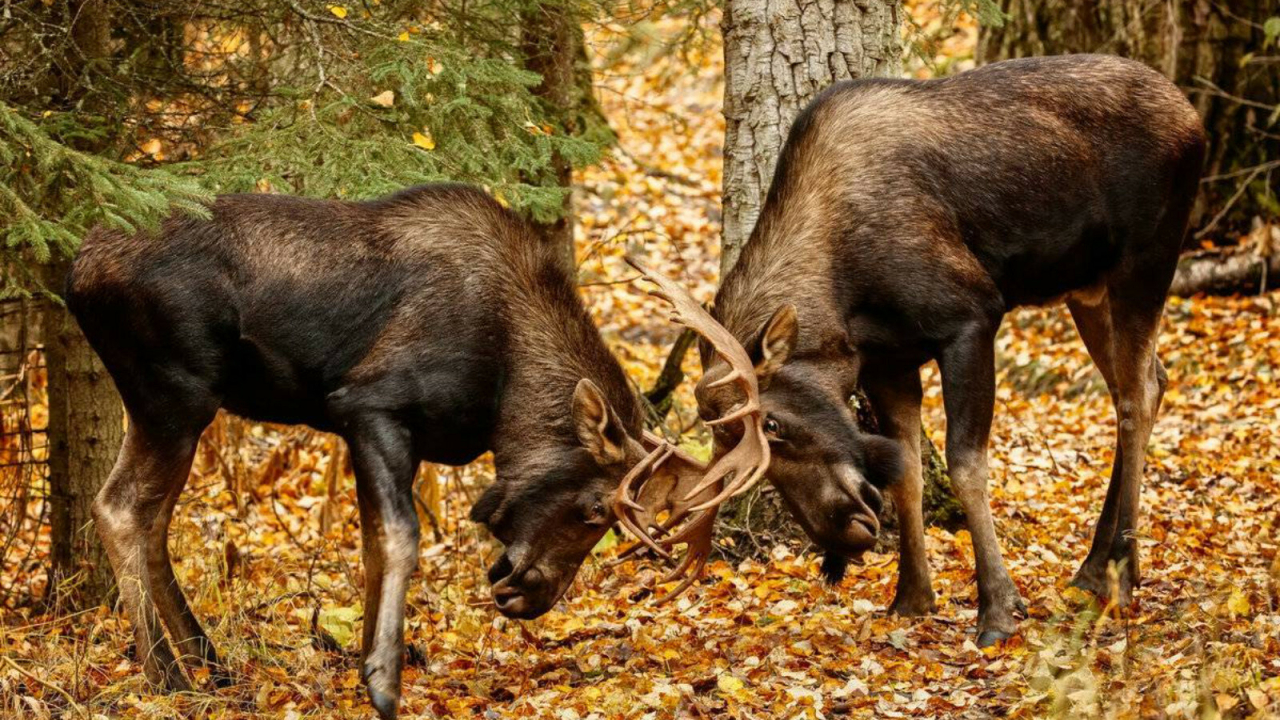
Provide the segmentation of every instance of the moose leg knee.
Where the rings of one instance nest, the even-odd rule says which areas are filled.
[[[917,447],[915,464],[908,462],[909,470],[892,492],[898,519],[900,554],[898,581],[894,599],[889,609],[891,613],[903,616],[918,616],[930,614],[936,610],[936,597],[932,588],[923,528],[923,480]]]
[[[932,589],[923,523],[923,471],[921,459],[921,418],[920,405],[922,397],[918,371],[913,370],[906,373],[884,376],[869,375],[863,383],[882,432],[902,445],[904,460],[903,475],[889,489],[897,513],[900,557],[896,594],[888,611],[903,616],[918,616],[932,613],[936,608],[936,598]]]
[[[1123,607],[1133,603],[1134,591],[1141,582],[1136,531],[1146,450],[1154,422],[1167,382],[1163,367],[1150,349],[1150,340],[1139,332],[1116,335],[1116,346],[1118,351],[1116,405],[1118,431],[1116,460],[1104,510],[1104,520],[1109,520],[1112,532],[1109,537],[1096,536],[1089,557],[1072,583],[1102,598],[1111,598]]]
[[[396,522],[383,527],[378,538],[383,565],[380,582],[376,617],[365,616],[365,624],[373,622],[372,642],[364,652],[362,671],[371,701],[382,719],[394,717],[399,705],[402,668],[405,648],[404,631],[405,600],[410,579],[417,566],[420,531],[414,515],[411,523]]]
[[[184,661],[194,660],[208,668],[215,683],[221,686],[230,684],[230,676],[219,660],[215,647],[200,624],[189,604],[175,576],[168,547],[168,533],[172,511],[180,494],[182,485],[178,485],[170,495],[165,507],[155,520],[148,538],[149,545],[147,559],[149,564],[150,584],[154,591],[154,599],[160,615]]]
[[[1016,613],[1026,613],[1026,607],[1005,566],[995,531],[987,491],[987,471],[985,457],[960,462],[949,461],[953,486],[964,510],[974,548],[978,589],[978,646],[986,646],[1011,637],[1017,630]]]
[[[191,636],[186,620],[195,621],[174,578],[165,541],[173,509],[187,477],[201,427],[192,426],[190,433],[146,436],[137,422],[130,427],[115,467],[93,504],[93,516],[118,582],[121,600],[134,627],[137,650],[146,678],[154,685],[177,691],[190,688],[163,630],[162,619],[181,644]],[[200,638],[205,634],[195,625]]]

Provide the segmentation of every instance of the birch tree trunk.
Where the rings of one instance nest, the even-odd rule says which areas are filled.
[[[806,4],[791,0],[726,0],[722,25],[725,66],[724,222],[722,241],[721,277],[735,264],[741,247],[750,235],[764,201],[781,148],[795,116],[820,92],[837,81],[870,76],[896,76],[901,72],[900,7],[896,0],[822,0]]]

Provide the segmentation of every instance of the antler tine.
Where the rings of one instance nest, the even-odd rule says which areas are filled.
[[[759,466],[749,473],[744,473],[746,479],[740,483],[736,481],[728,486],[719,494],[711,499],[690,508],[690,512],[699,512],[716,507],[727,499],[743,492],[751,487],[760,480],[767,468],[766,466]]]
[[[711,382],[706,386],[710,389],[715,389],[729,384],[736,381],[742,377],[742,373],[737,369],[733,369],[726,376]]]
[[[684,499],[689,499],[732,473],[734,478],[713,500],[700,504],[697,508],[704,509],[747,491],[763,477],[763,471],[756,471],[769,465],[770,449],[763,431],[763,413],[759,401],[759,388],[753,365],[744,348],[730,332],[710,315],[683,287],[629,256],[626,261],[658,287],[651,293],[673,305],[673,319],[703,336],[711,343],[717,355],[727,362],[730,369],[726,376],[709,383],[709,387],[719,387],[732,383],[739,383],[745,396],[743,403],[722,417],[707,422],[708,426],[743,421],[744,431],[739,444],[716,463],[706,477]]]
[[[647,508],[635,501],[632,489],[640,478],[645,476],[654,468],[661,464],[673,451],[669,444],[659,443],[657,447],[631,469],[623,479],[614,495],[612,506],[618,520],[630,533],[660,556],[669,559],[670,555],[660,547],[644,526],[651,520],[638,518],[635,513],[647,512]]]
[[[664,604],[674,599],[694,584],[704,574],[711,549],[715,513],[713,509],[705,516],[686,528],[681,534],[688,534],[688,549],[682,563],[663,578],[662,583],[670,582],[684,575],[684,578],[676,588],[657,600],[657,604]]]
[[[761,409],[757,403],[753,402],[749,402],[743,404],[725,415],[721,417],[706,422],[705,424],[709,426],[714,426],[724,424],[744,418],[750,415],[759,413]]]
[[[704,490],[726,477],[731,473],[735,473],[734,480],[720,492],[721,501],[741,492],[741,488],[749,487],[759,480],[754,471],[758,469],[766,468],[769,460],[767,440],[760,430],[755,442],[748,443],[746,439],[723,455],[709,470],[701,483],[696,486],[686,495],[685,500],[691,500]],[[764,449],[757,461],[756,456],[760,447]],[[749,428],[748,432],[756,431],[755,428]]]
[[[664,584],[685,576],[676,588],[656,602],[666,603],[694,584],[704,573],[712,546],[716,510],[727,499],[744,492],[760,481],[770,462],[770,449],[763,431],[763,416],[755,370],[744,348],[728,330],[718,323],[683,287],[631,258],[625,261],[658,287],[649,292],[672,306],[671,319],[703,336],[730,368],[725,376],[708,383],[709,389],[739,384],[745,397],[742,403],[708,425],[743,422],[741,441],[709,468],[685,454],[680,455],[674,467],[660,467],[678,451],[670,443],[647,432],[644,441],[654,449],[626,475],[615,496],[613,506],[620,523],[640,541],[619,555],[619,560],[635,555],[645,546],[668,561],[677,544],[685,543],[686,550],[681,562],[660,581]],[[667,517],[659,523],[656,518],[665,510]],[[701,499],[709,491],[715,492],[713,498]]]

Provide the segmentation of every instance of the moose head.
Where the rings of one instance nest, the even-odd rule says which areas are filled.
[[[856,377],[856,373],[831,373],[826,359],[795,357],[799,323],[795,306],[781,305],[745,346],[678,285],[640,265],[632,264],[660,288],[655,292],[676,307],[675,320],[696,330],[702,337],[704,374],[695,391],[701,416],[713,431],[715,460],[705,477],[685,493],[689,500],[715,486],[715,496],[687,505],[684,516],[698,516],[688,527],[708,526],[718,504],[749,489],[766,475],[810,538],[829,553],[824,569],[830,579],[838,579],[848,558],[856,558],[876,544],[882,502],[880,490],[901,474],[902,460],[898,444],[884,437],[861,432],[848,401],[854,390],[853,382],[832,384],[830,377]]]
[[[763,429],[754,377],[742,349],[678,284],[633,262],[660,288],[654,293],[675,307],[673,319],[698,331],[723,350],[726,361],[739,370],[721,378],[721,385],[736,384],[746,401],[710,424],[739,426],[736,446],[722,444],[723,454],[710,468],[652,432],[639,430],[639,422],[621,406],[628,399],[614,382],[608,395],[592,379],[579,379],[573,393],[567,438],[548,447],[545,433],[531,433],[520,447],[503,451],[508,477],[495,482],[472,507],[471,519],[484,524],[506,548],[488,572],[497,609],[511,618],[534,618],[548,611],[566,592],[583,561],[615,521],[640,540],[619,559],[624,559],[647,547],[673,566],[661,583],[679,582],[679,586],[659,599],[666,602],[688,588],[701,576],[710,552],[715,514],[720,503],[760,480],[769,462],[769,449]],[[683,558],[675,558],[676,547],[685,545]]]

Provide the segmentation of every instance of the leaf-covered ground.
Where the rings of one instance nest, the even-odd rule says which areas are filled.
[[[492,607],[483,573],[493,545],[464,518],[471,501],[493,474],[489,465],[423,471],[419,492],[426,519],[419,575],[411,590],[403,714],[407,717],[518,718],[1115,716],[1120,717],[1271,717],[1280,712],[1280,389],[1280,317],[1273,298],[1171,300],[1159,342],[1172,381],[1151,445],[1140,538],[1145,580],[1136,612],[1122,615],[1063,590],[1087,547],[1110,471],[1116,422],[1105,389],[1062,309],[1026,310],[1011,315],[999,339],[1000,382],[991,458],[993,508],[1010,569],[1031,610],[1019,636],[998,649],[979,651],[972,642],[977,597],[967,534],[929,530],[929,550],[941,609],[929,618],[906,620],[885,616],[896,572],[894,555],[871,555],[837,588],[821,583],[814,554],[779,546],[767,561],[712,565],[708,579],[672,606],[648,603],[653,570],[643,565],[605,566],[617,549],[605,548],[583,570],[564,603],[531,623],[503,620]],[[336,474],[338,493],[326,500],[333,441],[315,432],[222,420],[208,433],[175,520],[172,543],[179,579],[240,682],[229,689],[163,697],[146,692],[136,663],[123,654],[132,638],[120,616],[103,609],[75,615],[7,610],[0,628],[0,714],[16,717],[344,717],[369,714],[356,669],[361,583],[353,480],[346,469]],[[655,304],[624,282],[634,274],[619,262],[624,250],[647,256],[707,299],[714,292],[721,137],[719,50],[715,46],[606,71],[601,98],[622,139],[616,157],[579,177],[580,256],[585,293],[607,338],[642,388],[652,381],[673,335]],[[946,425],[932,369],[925,420],[939,445]],[[5,586],[34,577],[33,568],[12,563],[5,557]],[[693,425],[687,387],[670,425]]]

